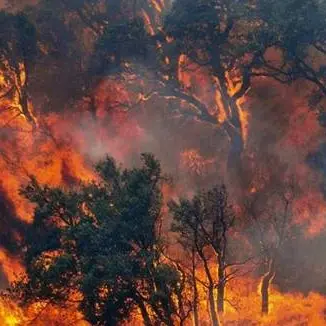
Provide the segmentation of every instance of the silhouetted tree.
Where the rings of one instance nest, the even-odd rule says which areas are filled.
[[[268,315],[269,309],[269,293],[270,285],[276,274],[280,257],[284,248],[286,242],[291,241],[291,237],[296,230],[294,226],[292,207],[296,196],[298,192],[297,186],[292,178],[288,178],[282,183],[276,182],[267,189],[262,189],[251,194],[245,206],[247,215],[252,223],[252,229],[253,237],[258,245],[260,257],[264,271],[261,280],[260,288],[261,298],[261,312]]]
[[[143,167],[126,170],[119,168],[111,158],[100,163],[97,168],[101,181],[81,186],[77,189],[65,190],[40,185],[34,180],[23,190],[23,194],[36,205],[33,224],[24,245],[27,279],[20,284],[21,298],[24,302],[47,301],[54,303],[63,303],[77,293],[82,295],[79,306],[85,317],[92,325],[115,325],[127,319],[138,308],[141,312],[145,325],[154,325],[158,322],[167,325],[173,325],[173,320],[181,310],[172,299],[180,296],[184,288],[181,274],[178,269],[162,261],[162,241],[157,229],[161,218],[162,198],[160,187],[163,178],[160,165],[150,154],[143,154]]]
[[[206,192],[201,192],[194,196],[193,200],[185,199],[181,199],[179,203],[175,202],[171,202],[169,206],[173,217],[173,221],[172,230],[177,233],[184,248],[189,250],[201,260],[208,282],[207,286],[211,318],[213,325],[219,325],[218,314],[224,312],[225,287],[229,277],[228,269],[230,266],[230,256],[228,239],[234,222],[234,215],[228,200],[228,196],[225,186],[218,186]],[[215,302],[215,297],[214,292],[217,287],[217,302]],[[217,277],[213,274],[216,266],[218,273]],[[194,280],[194,288],[197,282]],[[195,274],[192,278],[196,278]],[[196,287],[193,291],[196,292]]]

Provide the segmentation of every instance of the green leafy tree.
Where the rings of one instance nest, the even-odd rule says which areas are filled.
[[[160,165],[151,154],[142,154],[143,166],[139,168],[122,170],[110,157],[96,167],[102,181],[86,185],[81,185],[79,189],[66,191],[57,188],[53,189],[38,184],[35,179],[23,190],[23,194],[36,205],[33,224],[24,244],[27,279],[19,285],[21,298],[25,302],[42,301],[56,303],[62,303],[81,295],[79,306],[88,321],[94,325],[115,325],[129,318],[136,308],[140,309],[145,325],[163,324],[171,326],[178,311],[172,296],[179,294],[181,285],[179,271],[162,261],[162,240],[158,232],[158,227],[161,218],[162,198],[160,187],[163,178]]]

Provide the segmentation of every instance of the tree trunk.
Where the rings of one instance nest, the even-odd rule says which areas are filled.
[[[209,268],[208,263],[202,251],[198,251],[198,253],[202,260],[204,264],[204,266],[205,272],[209,282],[208,291],[208,295],[210,312],[211,318],[212,326],[219,326],[219,322],[217,313],[216,311],[214,293],[214,282]]]
[[[22,91],[21,89],[21,94],[19,100],[23,115],[24,115],[28,122],[30,122],[34,129],[36,126],[36,122],[35,118],[32,113],[30,109],[30,103],[28,97],[27,90],[23,87]]]
[[[198,297],[198,291],[196,283],[194,286],[194,298],[196,299],[194,299],[193,322],[194,326],[199,326],[199,322],[198,305],[198,301],[197,303]]]
[[[25,60],[24,65],[25,80],[23,80],[21,71],[19,66],[16,66],[15,73],[16,74],[15,81],[15,86],[18,93],[19,99],[19,104],[21,108],[23,114],[27,120],[29,122],[32,124],[33,130],[37,125],[37,123],[35,118],[32,113],[30,108],[31,104],[29,98],[28,86],[29,84],[29,71],[27,62]]]
[[[195,252],[193,249],[192,256],[192,274],[193,292],[193,320],[194,326],[199,326],[198,306],[198,292],[196,276],[196,271],[195,256]]]
[[[144,303],[141,299],[137,297],[137,300],[136,300],[141,312],[143,320],[145,326],[152,326],[152,323],[148,313],[146,307]]]
[[[263,276],[262,278],[261,287],[261,310],[262,314],[268,314],[269,310],[269,287],[271,282],[275,275],[275,272],[274,259],[271,259],[269,263],[268,270]]]
[[[229,99],[230,103],[228,104],[231,115],[228,120],[224,124],[224,128],[229,136],[230,138],[230,148],[228,157],[227,162],[227,166],[229,174],[231,178],[231,182],[241,182],[242,173],[241,168],[241,159],[245,144],[245,141],[243,135],[242,125],[240,120],[239,109],[237,103],[230,98]],[[242,187],[242,185],[239,186]]]
[[[218,277],[219,275],[218,285],[217,290],[218,288],[217,303],[217,308],[219,313],[223,313],[224,311],[224,305],[225,287],[225,276],[224,267],[220,265],[219,264],[218,271]]]
[[[225,72],[224,74],[223,69],[220,68],[216,70],[215,75],[219,82],[219,87],[223,108],[226,115],[226,119],[223,124],[223,128],[229,137],[230,141],[230,147],[229,154],[227,160],[227,169],[232,183],[239,182],[242,175],[241,170],[241,157],[245,146],[244,142],[242,120],[241,122],[240,111],[237,102],[228,92],[228,83],[225,77]]]
[[[209,267],[208,262],[204,254],[202,249],[199,248],[198,243],[198,236],[199,235],[195,234],[195,241],[197,252],[203,263],[205,272],[209,283],[208,290],[208,294],[209,306],[211,318],[212,326],[219,326],[219,321],[215,305],[214,290],[215,284]]]
[[[232,175],[232,179],[236,180],[239,175],[237,170],[240,165],[241,154],[242,154],[244,147],[244,142],[242,128],[241,118],[239,112],[239,108],[236,99],[232,96],[235,94],[230,94],[229,90],[230,86],[227,77],[227,73],[224,68],[221,62],[220,53],[218,46],[217,46],[214,51],[216,54],[212,60],[213,73],[215,77],[218,81],[217,85],[216,85],[220,92],[223,108],[226,115],[226,120],[223,124],[224,129],[230,138],[230,152],[228,156],[227,166],[228,170]]]
[[[211,316],[212,326],[219,326],[219,322],[218,317],[215,306],[214,292],[214,288],[211,284],[209,287],[209,300],[210,312]]]
[[[223,313],[224,311],[224,306],[225,290],[226,280],[225,269],[226,271],[225,264],[225,252],[226,248],[224,245],[223,248],[218,254],[217,259],[218,268],[218,272],[217,301],[217,305],[218,313]],[[223,228],[223,238],[227,237],[226,236],[225,234],[226,230],[227,229]],[[224,243],[226,243],[226,239],[224,239]]]

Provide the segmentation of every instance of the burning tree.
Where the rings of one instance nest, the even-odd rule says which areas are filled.
[[[264,272],[262,277],[260,286],[261,300],[261,312],[268,315],[269,309],[269,293],[270,285],[274,278],[279,267],[278,263],[286,242],[290,241],[295,232],[292,208],[294,201],[298,192],[298,187],[292,178],[288,178],[284,183],[277,182],[267,189],[261,189],[252,193],[246,203],[245,206],[247,217],[249,217],[252,228],[253,238],[259,243],[260,251],[260,257]]]
[[[246,113],[241,104],[254,81],[260,78],[271,78],[281,83],[288,84],[300,79],[304,79],[314,85],[315,99],[325,95],[325,71],[321,57],[325,54],[325,33],[324,4],[314,1],[259,1],[258,2],[182,0],[175,1],[163,21],[162,14],[170,8],[169,1],[101,1],[97,0],[77,1],[58,1],[54,4],[44,0],[38,6],[46,11],[50,9],[57,13],[66,29],[72,31],[71,25],[77,26],[73,31],[74,37],[83,40],[79,46],[90,49],[83,53],[80,65],[80,73],[85,80],[83,87],[91,88],[81,96],[88,97],[90,105],[94,107],[94,100],[91,93],[94,86],[103,76],[124,72],[122,79],[126,78],[126,73],[137,77],[132,80],[142,80],[145,84],[134,104],[139,107],[139,102],[145,102],[155,96],[174,103],[172,113],[207,123],[214,127],[220,127],[230,139],[230,152],[228,162],[231,171],[238,168],[247,137]],[[206,82],[211,88],[214,99],[208,98],[197,90],[191,77],[204,71],[207,76]],[[85,39],[85,30],[93,32],[93,36]],[[124,106],[123,99],[121,105],[127,110],[132,109],[133,105]],[[287,12],[292,12],[291,19],[287,19]],[[145,72],[137,65],[145,65]],[[34,23],[41,25],[30,15]]]
[[[308,110],[308,104],[319,113],[321,125],[325,116],[323,102],[325,98],[326,14],[325,2],[317,0],[131,0],[7,0],[20,6],[0,14],[0,118],[2,127],[0,131],[0,223],[5,234],[0,241],[0,262],[9,281],[13,278],[12,271],[22,267],[17,260],[19,241],[23,242],[27,278],[20,289],[24,301],[46,303],[78,302],[87,319],[94,324],[116,324],[131,316],[141,316],[145,325],[168,324],[186,324],[193,310],[195,324],[199,325],[205,317],[200,301],[202,288],[209,298],[211,320],[216,326],[228,300],[225,289],[234,294],[230,280],[237,277],[235,283],[247,284],[245,278],[239,280],[238,258],[233,257],[230,246],[238,235],[225,187],[218,186],[209,191],[198,192],[193,199],[184,199],[169,204],[174,220],[173,230],[183,248],[178,254],[188,254],[189,262],[173,260],[165,247],[165,238],[157,230],[166,207],[162,204],[160,186],[163,180],[157,161],[145,155],[143,168],[122,170],[110,159],[100,165],[97,182],[78,185],[79,181],[94,178],[89,165],[107,151],[129,163],[141,150],[155,150],[176,177],[178,196],[186,196],[195,186],[207,187],[223,177],[234,196],[235,206],[241,211],[241,203],[248,199],[246,206],[250,229],[243,232],[249,246],[261,259],[261,309],[266,315],[271,301],[269,291],[273,279],[285,291],[287,279],[286,267],[280,265],[289,244],[293,244],[294,218],[307,217],[306,209],[295,215],[292,211],[295,194],[290,185],[281,182],[274,184],[274,172],[278,181],[285,175],[272,160],[273,153],[290,163],[286,170],[293,172],[318,193],[305,193],[305,201],[319,202],[313,231],[325,227],[324,214],[325,203],[316,181],[318,171],[324,174],[324,147],[317,138],[322,136],[315,113]],[[20,197],[17,190],[29,173],[38,176],[23,192],[25,198]],[[252,171],[269,166],[262,186],[256,183]],[[301,158],[319,147],[319,152],[309,156],[310,171]],[[243,296],[246,302],[260,300],[254,291]],[[296,122],[307,117],[310,123],[302,123],[299,137]],[[223,318],[227,319],[233,307],[230,303]],[[298,284],[297,277],[289,272],[292,282]],[[300,228],[302,238],[311,231]],[[23,4],[32,2],[36,5],[23,8]],[[37,125],[38,129],[31,132],[30,125]],[[315,129],[304,135],[303,129]],[[50,188],[59,185],[70,188]],[[317,324],[325,317],[321,314]],[[256,286],[256,278],[250,282]]]
[[[322,3],[314,1],[269,1],[245,2],[186,0],[179,0],[174,2],[161,27],[157,29],[157,33],[138,34],[139,48],[131,53],[123,47],[113,47],[116,51],[110,58],[120,58],[113,62],[125,72],[137,75],[148,87],[140,98],[143,103],[154,96],[174,102],[172,113],[207,123],[214,127],[220,127],[230,138],[230,152],[228,160],[230,171],[239,168],[240,159],[246,143],[247,131],[246,113],[241,104],[254,82],[260,78],[269,78],[283,84],[289,84],[302,79],[309,81],[315,93],[325,95],[325,69],[318,57],[325,55],[325,9]],[[211,94],[217,93],[213,100],[204,95],[195,83],[197,74],[207,75],[206,81],[211,87]],[[134,26],[130,24],[130,29],[120,29],[120,39],[124,40],[133,35],[133,44],[137,44]],[[97,61],[102,62],[101,71],[116,72],[107,56],[102,54]],[[115,41],[118,34],[113,32],[115,27],[109,25],[106,30],[112,32],[106,33],[105,45]],[[147,62],[145,72],[135,64]],[[288,11],[292,13],[293,20],[286,19]],[[106,54],[109,55],[111,48],[106,46]],[[310,55],[311,51],[318,51],[314,57]],[[149,25],[144,19],[145,29]],[[141,56],[137,55],[142,48]],[[132,109],[132,105],[128,105],[128,109]],[[314,17],[313,21],[308,17]]]
[[[163,178],[160,165],[151,155],[143,154],[143,166],[137,169],[123,170],[116,165],[112,159],[101,162],[97,168],[101,181],[86,185],[81,185],[79,189],[66,191],[59,189],[40,186],[34,179],[23,191],[24,195],[36,205],[33,224],[24,245],[27,279],[22,281],[17,288],[23,302],[33,302],[37,301],[56,303],[68,302],[72,300],[79,302],[79,307],[89,322],[94,325],[114,325],[128,319],[132,313],[139,309],[145,325],[155,325],[157,321],[166,325],[173,325],[173,319],[179,311],[173,298],[179,296],[183,288],[181,276],[178,270],[162,261],[162,241],[157,229],[161,218],[162,198],[160,187]]]
[[[201,192],[194,196],[193,200],[181,199],[179,203],[173,201],[170,204],[170,209],[173,216],[173,221],[172,230],[177,233],[180,242],[185,250],[190,253],[192,259],[191,274],[193,285],[194,301],[198,300],[197,287],[198,278],[196,274],[196,267],[195,262],[197,258],[201,261],[204,269],[207,281],[206,288],[207,286],[211,319],[213,325],[219,325],[218,317],[218,313],[223,313],[224,309],[225,293],[225,287],[228,280],[235,275],[235,270],[231,271],[232,266],[229,242],[229,239],[234,221],[234,214],[228,200],[228,196],[225,186],[217,186],[206,192]],[[215,300],[215,290],[217,287],[217,303]],[[198,316],[195,315],[195,319],[198,325]],[[217,268],[217,278],[214,274]],[[195,313],[198,313],[195,308]]]
[[[23,14],[15,15],[10,14],[0,11],[0,26],[1,30],[0,41],[0,67],[1,71],[0,76],[0,99],[11,99],[10,104],[1,109],[15,112],[14,116],[23,115],[29,122],[35,126],[36,122],[33,112],[29,91],[29,81],[31,68],[36,55],[36,31],[34,27]],[[16,106],[12,103],[16,102]]]

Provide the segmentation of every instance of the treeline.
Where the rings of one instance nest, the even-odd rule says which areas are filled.
[[[275,266],[279,264],[285,242],[292,241],[296,229],[291,212],[292,203],[295,193],[290,183],[288,189],[280,189],[265,196],[261,194],[253,196],[242,211],[235,209],[224,185],[218,185],[210,189],[197,192],[193,197],[169,200],[167,212],[161,186],[171,180],[162,173],[160,163],[150,154],[142,154],[142,167],[123,170],[111,157],[99,163],[96,168],[100,181],[65,190],[41,185],[34,179],[22,190],[22,194],[35,205],[34,219],[22,247],[26,272],[23,279],[14,285],[13,292],[22,304],[47,303],[60,305],[74,301],[91,325],[117,325],[140,312],[144,325],[182,325],[191,320],[197,325],[201,324],[203,310],[199,306],[202,293],[207,297],[212,325],[219,325],[219,317],[224,311],[227,283],[235,278],[242,278],[253,266],[267,270],[262,274],[261,297],[261,312],[267,314],[269,305],[269,286],[277,270]],[[162,229],[163,219],[169,226],[167,230]],[[248,236],[251,231],[255,236]]]

